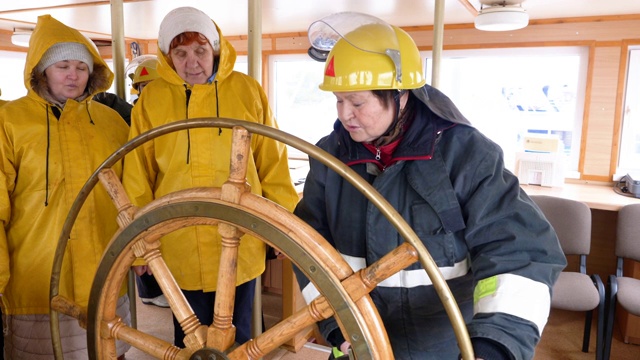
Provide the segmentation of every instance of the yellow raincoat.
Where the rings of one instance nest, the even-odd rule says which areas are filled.
[[[89,177],[100,164],[127,140],[128,127],[117,112],[91,99],[94,94],[108,89],[114,76],[93,45],[80,33],[47,15],[40,17],[31,39],[24,74],[24,83],[28,91],[27,95],[0,107],[0,222],[2,226],[0,233],[0,289],[4,314],[49,314],[50,278],[55,251],[64,221],[79,191]],[[106,245],[117,230],[115,206],[99,184],[90,194],[76,221],[67,246],[61,274],[60,294],[73,300],[82,306],[87,306],[90,289],[97,267]],[[87,90],[81,101],[67,100],[57,120],[53,110],[54,105],[41,96],[47,89],[40,83],[32,80],[32,72],[48,48],[59,42],[75,42],[84,44],[93,55],[94,71],[89,77]],[[114,170],[120,175],[122,167],[114,166]]]
[[[130,138],[161,125],[188,118],[217,117],[240,119],[275,127],[277,126],[262,87],[253,78],[233,70],[236,54],[231,44],[223,37],[218,27],[221,43],[219,64],[215,78],[211,83],[189,86],[168,64],[168,58],[160,52],[158,70],[160,77],[147,85],[133,109]],[[123,178],[123,184],[132,202],[138,206],[142,206],[159,197],[179,190],[196,187],[219,187],[228,179],[232,129],[202,128],[176,132],[154,139],[126,156]],[[216,227],[183,228],[162,238],[161,252],[168,266],[180,287],[185,290],[216,291],[221,241]],[[253,135],[247,177],[252,192],[265,197],[292,211],[298,199],[289,174],[286,147],[281,143],[265,137]],[[262,242],[249,236],[244,236],[240,244],[237,285],[258,277],[264,270],[265,264],[265,247]]]

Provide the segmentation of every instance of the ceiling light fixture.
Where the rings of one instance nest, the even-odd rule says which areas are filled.
[[[526,27],[529,21],[529,17],[526,11],[520,4],[525,0],[481,0],[481,7],[474,21],[476,29],[486,31],[508,31],[520,29]]]
[[[28,47],[29,45],[29,41],[32,33],[32,29],[15,29],[14,27],[14,31],[11,37],[11,41],[13,45],[24,47]]]

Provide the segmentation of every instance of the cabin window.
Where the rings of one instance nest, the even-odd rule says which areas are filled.
[[[440,66],[439,89],[449,96],[473,125],[502,147],[507,168],[515,172],[516,153],[523,150],[523,138],[533,136],[545,136],[559,139],[559,151],[565,155],[565,177],[578,178],[581,133],[587,73],[588,49],[583,47],[552,47],[545,48],[481,49],[443,51]],[[427,52],[427,82],[431,82],[431,55]]]
[[[295,55],[276,55],[270,56],[269,87],[269,100],[276,117],[280,129],[313,144],[332,131],[334,122],[337,118],[336,103],[335,96],[330,92],[320,90],[319,86],[323,80],[324,63],[313,60],[307,55],[299,54]],[[306,154],[296,149],[289,147],[288,154],[290,158],[306,158]]]
[[[2,62],[2,66],[0,68],[0,89],[1,91],[0,100],[15,100],[26,95],[27,91],[24,84],[24,72],[26,57],[26,52],[0,51],[0,58]]]
[[[623,176],[629,173],[640,175],[640,46],[636,46],[629,49],[628,67],[626,83],[626,90],[622,115],[622,123],[619,154],[618,169],[617,171],[618,177]],[[637,176],[631,176],[635,180]]]

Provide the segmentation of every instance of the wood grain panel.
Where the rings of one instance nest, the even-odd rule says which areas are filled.
[[[586,136],[586,144],[584,158],[584,174],[608,176],[610,171],[611,151],[613,145],[615,109],[618,81],[618,69],[621,50],[617,47],[596,47],[594,59],[593,75],[591,79],[591,93],[587,95],[590,101],[588,125]]]

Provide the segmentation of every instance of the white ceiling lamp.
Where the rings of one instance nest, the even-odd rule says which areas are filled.
[[[32,29],[20,29],[14,28],[14,31],[11,37],[11,41],[13,45],[24,47],[28,47],[29,45],[29,41],[32,33]]]
[[[520,29],[526,27],[529,21],[529,17],[526,11],[522,6],[523,0],[480,0],[481,7],[475,19],[475,25],[476,29],[486,31],[508,31]]]

